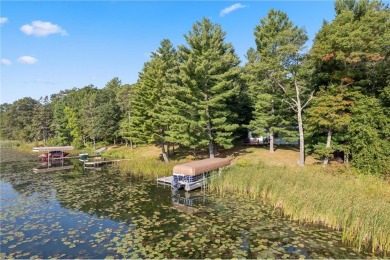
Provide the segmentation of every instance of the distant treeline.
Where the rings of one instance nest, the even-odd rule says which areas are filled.
[[[304,45],[308,39],[305,30],[293,24],[285,13],[271,9],[254,29],[255,48],[248,49],[246,65],[242,65],[231,43],[225,42],[225,33],[220,26],[205,18],[195,23],[192,29],[184,36],[187,44],[175,47],[165,38],[140,72],[138,82],[132,85],[124,84],[117,78],[110,80],[105,87],[99,89],[93,85],[68,90],[37,100],[27,97],[10,104],[1,104],[1,139],[6,140],[42,140],[53,145],[72,145],[80,147],[100,142],[113,143],[118,142],[155,144],[161,146],[164,159],[168,160],[167,145],[174,144],[192,148],[208,148],[212,158],[217,148],[232,148],[234,141],[244,139],[248,130],[269,138],[272,153],[275,136],[299,139],[301,155],[298,164],[303,166],[305,153],[315,154],[323,159],[325,165],[337,152],[345,162],[349,162],[362,172],[386,174],[390,172],[390,29],[390,16],[389,7],[378,1],[337,0],[335,4],[335,19],[330,22],[324,22],[310,50],[306,50]]]

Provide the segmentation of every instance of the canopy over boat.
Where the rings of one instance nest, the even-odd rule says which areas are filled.
[[[208,159],[207,159],[196,161],[186,163],[179,165],[174,166],[173,170],[173,174],[179,175],[192,176],[193,176],[211,171],[230,165],[230,159],[228,158],[210,158]]]
[[[35,147],[32,149],[34,153],[35,152],[42,152],[59,151],[67,151],[74,150],[74,147],[72,146],[57,146],[55,147]]]

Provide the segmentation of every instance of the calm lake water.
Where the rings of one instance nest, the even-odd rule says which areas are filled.
[[[107,166],[99,171],[85,170],[77,159],[66,163],[75,165],[74,169],[41,173],[34,173],[32,169],[40,164],[36,157],[9,149],[1,149],[0,183],[1,197],[1,242],[0,258],[168,258],[328,258],[369,258],[374,256],[363,252],[359,253],[341,243],[341,233],[318,226],[300,224],[289,220],[258,201],[229,197],[222,198],[199,191],[189,193],[181,192],[173,194],[169,187],[157,186],[155,181],[144,179],[121,173],[117,166]]]

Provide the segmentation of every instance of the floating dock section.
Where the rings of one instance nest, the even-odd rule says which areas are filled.
[[[202,187],[206,185],[207,181],[211,176],[213,171],[217,170],[220,172],[221,168],[230,165],[230,158],[211,158],[207,159],[185,163],[180,165],[176,165],[173,169],[173,176],[158,178],[156,182],[164,184],[169,184],[176,189],[183,188],[187,191],[189,191]]]

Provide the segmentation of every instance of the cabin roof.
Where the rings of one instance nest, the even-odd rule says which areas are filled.
[[[173,171],[174,174],[180,175],[193,176],[214,170],[221,168],[230,164],[230,159],[228,158],[211,158],[207,159],[195,161],[194,161],[174,166]]]
[[[42,152],[59,151],[67,151],[74,150],[74,147],[72,146],[58,146],[54,147],[35,147],[33,148],[33,152]]]

